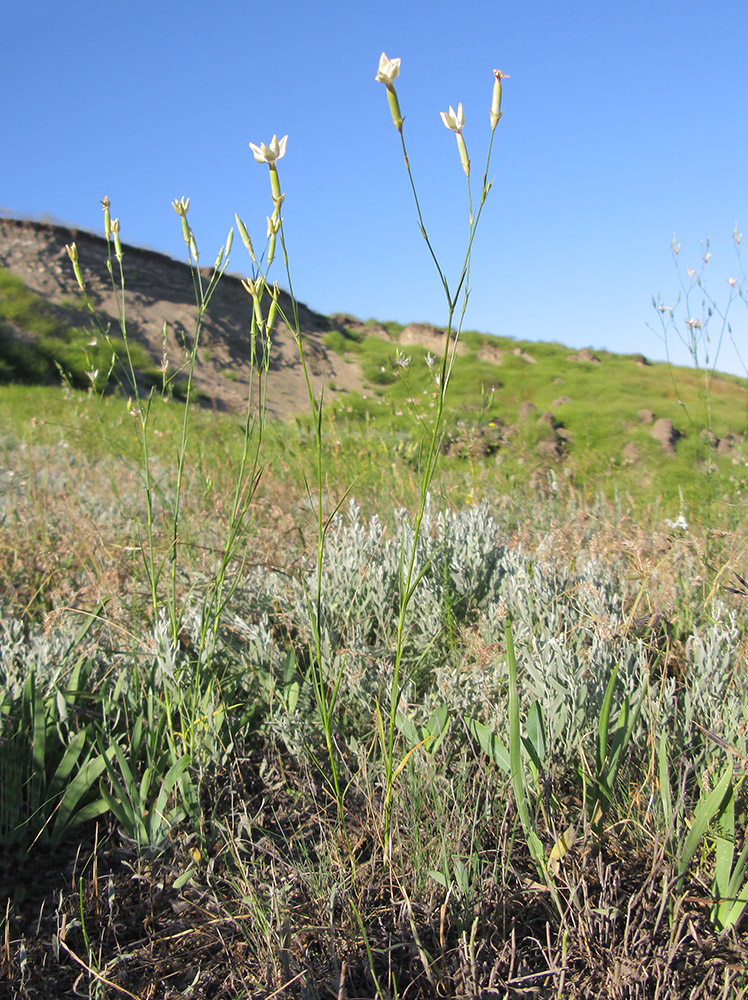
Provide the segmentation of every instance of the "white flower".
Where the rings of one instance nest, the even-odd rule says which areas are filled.
[[[728,280],[730,287],[734,287],[736,283],[736,279],[731,277]]]
[[[375,78],[376,82],[381,82],[390,87],[399,74],[401,62],[401,58],[389,59],[383,51],[380,57],[378,71]]]
[[[288,135],[284,136],[280,141],[274,133],[270,145],[262,143],[258,146],[252,143],[248,143],[256,161],[262,163],[272,164],[285,155]]]
[[[445,127],[454,131],[459,134],[463,129],[465,122],[462,103],[458,103],[457,112],[450,104],[448,112],[439,112]]]

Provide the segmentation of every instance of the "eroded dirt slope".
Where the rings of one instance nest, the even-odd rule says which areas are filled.
[[[104,237],[54,224],[0,217],[0,267],[7,268],[41,296],[55,304],[78,300],[80,294],[64,245],[76,242],[89,294],[101,318],[119,332],[117,305],[107,267],[107,249]],[[185,343],[190,346],[194,335],[196,312],[192,275],[187,265],[162,254],[124,244],[125,302],[128,335],[147,349],[157,366],[162,361],[164,323],[167,328],[166,350],[172,371],[183,363]],[[236,275],[225,274],[211,302],[201,337],[200,359],[196,375],[197,388],[220,410],[241,410],[246,404],[251,375],[250,354],[251,299]],[[308,395],[295,338],[281,320],[273,333],[267,399],[271,416],[286,417],[309,409]],[[299,304],[299,318],[307,364],[317,387],[333,378],[341,390],[359,389],[363,384],[358,364],[348,363],[326,349],[322,339],[328,327],[326,319]],[[280,308],[291,317],[290,299],[283,293]]]

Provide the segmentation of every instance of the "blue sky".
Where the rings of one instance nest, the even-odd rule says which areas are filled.
[[[521,338],[665,357],[652,295],[673,304],[680,288],[669,245],[677,233],[681,270],[700,265],[702,239],[711,237],[708,289],[721,304],[728,299],[728,277],[741,278],[732,238],[734,224],[748,228],[748,133],[746,129],[748,6],[744,0],[632,0],[625,4],[538,0],[365,4],[287,0],[206,3],[134,0],[124,5],[28,1],[5,10],[2,64],[4,153],[0,161],[0,207],[8,213],[55,219],[101,232],[103,195],[121,221],[123,240],[184,257],[180,224],[169,203],[182,195],[191,197],[190,218],[204,262],[212,261],[237,211],[261,245],[270,208],[267,168],[255,162],[247,144],[289,134],[287,155],[279,164],[294,290],[301,300],[320,312],[346,311],[362,317],[445,323],[444,295],[421,237],[384,86],[374,81],[380,52],[403,59],[398,87],[410,157],[429,232],[448,276],[459,270],[467,232],[466,189],[453,135],[444,128],[438,112],[464,103],[465,136],[477,181],[484,165],[494,67],[508,73],[491,171],[495,181],[476,240],[466,327]],[[748,312],[739,300],[731,311],[734,339],[748,363]],[[727,337],[717,367],[745,373]],[[249,262],[237,240],[230,270],[247,274]],[[688,355],[673,336],[670,353],[683,363]]]

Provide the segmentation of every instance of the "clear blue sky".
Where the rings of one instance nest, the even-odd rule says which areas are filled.
[[[204,262],[212,261],[237,211],[261,245],[270,208],[267,168],[255,162],[247,144],[289,134],[287,156],[279,163],[295,293],[314,309],[405,321],[446,321],[443,293],[421,238],[384,86],[374,81],[380,52],[403,59],[398,88],[412,164],[433,241],[449,275],[461,260],[467,228],[465,185],[453,135],[444,128],[438,112],[463,102],[466,120],[464,134],[477,176],[484,161],[493,68],[506,72],[502,120],[498,126],[492,172],[496,178],[475,246],[467,327],[505,335],[664,357],[664,345],[646,325],[658,323],[650,299],[659,292],[669,305],[679,290],[669,244],[677,232],[683,268],[699,263],[701,239],[712,238],[709,289],[720,302],[727,301],[728,277],[740,277],[731,237],[735,222],[748,229],[747,0],[630,0],[626,3],[532,0],[415,3],[278,0],[208,3],[132,0],[128,3],[15,1],[4,13],[2,156],[0,160],[0,207],[11,214],[51,218],[101,232],[101,197],[109,195],[125,241],[184,257],[180,223],[169,202],[183,195],[191,197],[190,218]],[[740,301],[733,311],[734,337],[748,361],[748,314]],[[248,273],[245,251],[237,239],[230,270]],[[727,344],[719,368],[744,372]],[[673,340],[673,355],[682,362],[685,353]]]

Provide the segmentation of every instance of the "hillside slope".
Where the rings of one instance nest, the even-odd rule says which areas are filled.
[[[450,385],[442,451],[471,460],[489,458],[522,477],[533,470],[564,466],[567,473],[591,482],[626,474],[641,487],[673,494],[686,485],[698,495],[707,474],[719,467],[729,490],[741,497],[747,465],[746,436],[748,384],[736,377],[648,363],[643,356],[571,350],[558,343],[527,342],[465,330],[457,346],[458,357]],[[341,432],[348,426],[354,439],[362,422],[377,429],[406,459],[434,412],[435,380],[445,345],[445,332],[425,324],[364,321],[345,315],[321,316],[299,303],[298,312],[306,359],[317,390],[324,384],[326,401]],[[79,328],[78,339],[68,350],[84,353],[93,332],[64,246],[75,240],[91,300],[114,334],[119,332],[117,304],[107,267],[107,247],[104,238],[60,225],[0,218],[0,277],[14,275],[61,324]],[[124,244],[127,333],[146,359],[152,381],[159,382],[166,324],[166,348],[170,372],[179,368],[194,331],[196,310],[190,268],[164,255]],[[251,300],[238,277],[226,274],[213,297],[203,329],[195,382],[201,401],[219,411],[243,411],[251,378],[249,342]],[[295,338],[281,320],[274,331],[267,391],[268,415],[284,419],[309,415],[308,395]],[[16,337],[33,343],[33,335],[0,309],[0,346]],[[284,293],[280,308],[291,316],[290,300]]]
[[[58,225],[0,217],[0,266],[20,278],[28,287],[49,302],[64,308],[81,297],[64,245],[76,242],[89,294],[100,316],[119,332],[117,305],[106,265],[108,251],[103,237]],[[172,370],[182,363],[184,338],[189,345],[194,332],[196,311],[191,273],[187,265],[162,254],[124,244],[125,300],[128,336],[147,350],[155,365],[160,365],[163,351],[163,324],[167,324],[167,352]],[[197,390],[219,409],[242,408],[246,402],[250,373],[248,345],[252,302],[238,277],[226,273],[214,295],[201,337],[200,363],[196,375]],[[271,416],[283,417],[308,408],[308,396],[293,336],[281,321],[274,332],[267,405]],[[299,316],[308,366],[316,380],[335,378],[340,388],[361,388],[362,382],[356,362],[345,362],[328,351],[321,340],[330,324],[300,303]],[[84,318],[80,311],[68,309],[71,324],[80,324]],[[283,296],[281,307],[290,315],[289,297]],[[238,241],[234,245],[235,258],[245,251]]]

